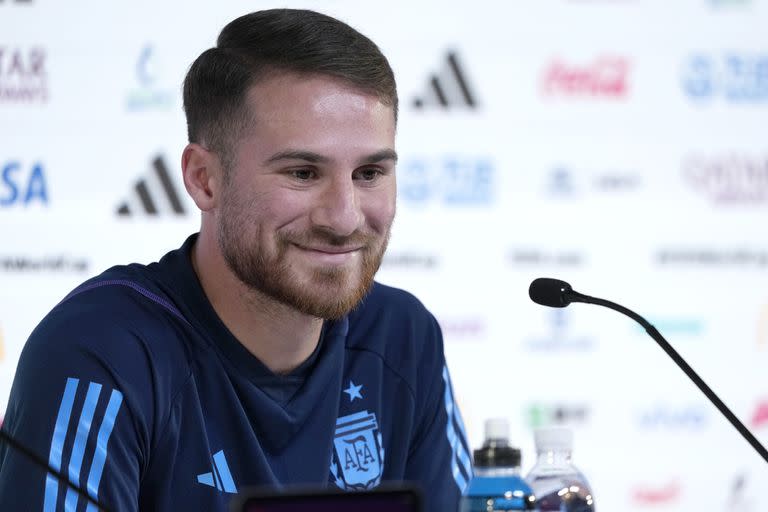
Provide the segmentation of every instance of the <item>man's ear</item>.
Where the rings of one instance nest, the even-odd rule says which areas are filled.
[[[185,188],[201,211],[206,212],[214,208],[217,204],[222,174],[222,170],[218,157],[212,152],[197,143],[190,143],[185,148],[182,154],[181,163]]]

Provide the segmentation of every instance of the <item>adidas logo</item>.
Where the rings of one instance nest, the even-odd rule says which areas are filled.
[[[162,213],[172,213],[176,215],[184,215],[186,212],[177,189],[172,180],[162,156],[156,156],[152,162],[153,173],[138,181],[134,187],[133,196],[121,204],[116,211],[119,216],[131,216],[140,212],[152,216],[156,216]]]
[[[212,472],[204,473],[197,475],[197,481],[202,484],[215,488],[220,491],[228,493],[238,493],[225,457],[223,450],[220,450],[213,455]]]
[[[444,108],[463,107],[474,109],[478,107],[476,99],[462,70],[456,52],[448,52],[444,69],[438,74],[434,74],[429,78],[426,92],[420,97],[414,98],[413,105],[416,109],[421,109],[435,106]]]

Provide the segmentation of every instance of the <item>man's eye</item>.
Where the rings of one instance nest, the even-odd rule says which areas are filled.
[[[311,179],[315,176],[315,172],[311,169],[296,169],[291,172],[292,177],[296,178],[298,180],[303,181],[307,181]]]
[[[383,174],[381,170],[377,168],[367,168],[357,171],[357,179],[364,181],[373,181]]]

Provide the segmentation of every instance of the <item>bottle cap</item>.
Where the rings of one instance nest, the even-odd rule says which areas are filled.
[[[519,467],[521,463],[521,453],[519,449],[511,446],[509,442],[509,425],[507,420],[503,418],[492,418],[485,421],[485,440],[482,448],[474,450],[474,464],[479,467]]]
[[[519,467],[521,464],[521,451],[517,448],[507,445],[498,445],[492,446],[486,445],[479,449],[474,449],[474,465],[477,467]]]
[[[573,433],[569,428],[563,427],[545,427],[534,430],[534,438],[537,451],[558,450],[572,451],[573,445]]]

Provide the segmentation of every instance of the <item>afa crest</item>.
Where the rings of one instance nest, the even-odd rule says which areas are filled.
[[[334,452],[331,459],[330,470],[334,484],[342,490],[367,490],[378,486],[381,481],[384,464],[384,449],[375,414],[363,411],[342,417],[337,419],[334,439]]]

